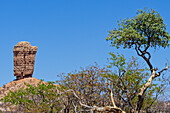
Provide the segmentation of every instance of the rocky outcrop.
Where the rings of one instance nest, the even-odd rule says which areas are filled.
[[[15,45],[13,50],[14,56],[14,77],[15,75],[17,80],[25,78],[32,77],[33,71],[34,71],[35,55],[37,51],[37,47],[35,46],[31,46],[29,42],[20,42],[16,45]]]
[[[7,105],[5,103],[1,102],[1,99],[6,96],[9,92],[10,90],[14,92],[15,92],[21,88],[25,88],[23,89],[27,88],[26,84],[30,84],[32,86],[37,86],[37,84],[41,82],[41,80],[31,77],[29,78],[27,78],[19,80],[13,81],[9,83],[8,83],[5,85],[1,87],[0,86],[0,113],[1,113],[1,111],[6,112],[6,111],[10,111],[8,107],[8,110],[5,106]],[[43,81],[43,83],[47,84],[46,83],[46,82]]]
[[[9,83],[8,83],[5,85],[1,87],[0,88],[0,99],[6,96],[7,94],[10,90],[14,92],[20,89],[20,88],[24,88],[28,87],[24,84],[30,84],[32,86],[37,86],[37,85],[41,80],[31,77],[32,78],[27,78],[15,81],[13,81]],[[44,83],[46,83],[45,81]]]

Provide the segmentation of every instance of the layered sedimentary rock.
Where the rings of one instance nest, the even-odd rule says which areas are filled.
[[[37,51],[37,47],[35,46],[31,46],[29,42],[20,42],[16,45],[15,45],[13,50],[14,56],[14,77],[15,75],[17,80],[25,78],[32,77],[32,75],[34,70],[35,56]]]

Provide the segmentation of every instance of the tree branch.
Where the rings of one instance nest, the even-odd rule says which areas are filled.
[[[125,113],[125,111],[124,111],[120,108],[117,107],[114,102],[113,98],[113,94],[111,91],[111,98],[113,105],[114,106],[97,107],[99,106],[89,106],[85,104],[82,103],[81,100],[76,94],[74,90],[71,89],[64,92],[70,92],[77,98],[80,105],[86,108],[91,109],[89,110],[93,113],[95,111],[102,112],[107,111],[115,113],[119,113],[117,112],[121,113]]]
[[[152,73],[153,67],[151,63],[149,60],[150,60],[151,56],[149,52],[147,52],[144,50],[143,52],[140,48],[140,45],[138,46],[137,43],[135,43],[135,49],[138,55],[141,56],[146,62],[148,64],[149,68],[150,68],[151,72]],[[148,58],[145,57],[145,54],[148,54],[149,56]],[[139,52],[141,52],[141,54]],[[146,50],[148,50],[146,49]],[[149,48],[149,47],[148,47]]]
[[[162,72],[168,69],[169,67],[170,69],[170,66],[165,66],[167,67],[163,69],[157,73],[155,77],[160,76]]]
[[[120,94],[118,94],[122,99],[126,104],[127,102],[127,105],[132,109],[130,110],[134,111],[134,109],[130,101],[125,100]]]
[[[113,106],[113,107],[117,107],[115,103],[113,97],[113,93],[111,89],[111,99]]]
[[[141,56],[143,55],[139,53],[137,44],[135,42],[135,49],[138,55]]]
[[[165,89],[164,87],[162,90],[157,93],[155,98],[151,103],[145,110],[147,110],[148,112],[148,110],[153,104],[157,99],[160,93],[161,94]]]
[[[139,111],[140,111],[140,110],[142,106],[141,106],[143,102],[143,99],[145,92],[147,89],[151,84],[153,79],[159,76],[160,76],[161,73],[169,68],[169,66],[165,66],[167,67],[163,69],[156,74],[156,70],[154,68],[152,71],[151,75],[148,80],[142,87],[141,89],[140,87],[140,90],[138,94],[139,100],[138,98],[138,103],[136,107],[136,110]]]

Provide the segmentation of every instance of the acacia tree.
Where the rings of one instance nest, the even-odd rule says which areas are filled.
[[[170,37],[167,31],[166,30],[166,26],[163,21],[163,19],[158,12],[157,12],[153,9],[149,9],[151,10],[144,10],[146,11],[140,10],[138,10],[137,14],[138,15],[134,17],[129,19],[128,18],[118,22],[118,28],[114,28],[113,30],[109,32],[109,36],[105,39],[111,41],[111,45],[116,47],[118,48],[122,46],[125,50],[125,48],[129,48],[129,49],[134,47],[136,51],[138,56],[142,57],[149,67],[149,69],[151,73],[148,80],[147,81],[140,89],[138,92],[138,101],[134,110],[134,111],[138,113],[141,109],[143,105],[144,98],[147,90],[151,84],[154,78],[159,77],[161,74],[163,72],[169,68],[166,64],[166,67],[161,70],[159,70],[156,68],[154,68],[154,67],[150,60],[151,59],[151,55],[149,51],[148,50],[153,47],[155,49],[159,47],[163,47],[164,48],[169,47],[169,43]]]

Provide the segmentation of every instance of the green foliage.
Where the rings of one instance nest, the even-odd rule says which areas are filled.
[[[118,28],[115,28],[111,31],[109,31],[109,36],[105,39],[111,41],[111,45],[116,47],[118,48],[122,46],[124,48],[132,48],[134,45],[136,51],[139,56],[141,56],[148,65],[149,66],[149,70],[151,73],[156,72],[155,77],[153,78],[158,78],[159,80],[155,79],[151,80],[152,85],[148,83],[149,86],[145,86],[141,91],[142,95],[136,95],[145,83],[149,82],[148,81],[147,73],[143,73],[144,71],[143,69],[139,71],[136,72],[130,69],[136,67],[135,62],[130,63],[133,65],[126,64],[124,59],[123,59],[120,54],[117,58],[114,54],[111,54],[113,58],[112,57],[113,63],[110,65],[116,66],[119,70],[119,74],[117,74],[113,73],[114,77],[116,77],[121,80],[118,85],[114,85],[113,87],[121,86],[123,89],[121,87],[121,93],[122,91],[127,92],[133,92],[130,94],[125,94],[128,95],[135,95],[134,100],[135,101],[131,101],[131,97],[130,99],[126,96],[121,96],[126,99],[127,99],[127,102],[131,102],[128,104],[133,108],[134,108],[132,103],[136,104],[138,106],[134,109],[140,112],[141,108],[146,109],[146,110],[155,103],[151,103],[153,102],[157,99],[158,95],[163,93],[164,87],[164,86],[166,82],[163,78],[162,81],[159,77],[162,72],[168,69],[163,69],[165,70],[157,72],[156,73],[157,69],[154,69],[154,67],[150,61],[151,57],[151,55],[148,51],[149,47],[153,47],[155,49],[158,47],[162,47],[164,48],[169,47],[169,43],[170,37],[167,31],[166,30],[166,26],[163,21],[163,19],[158,12],[157,12],[153,9],[146,10],[146,8],[143,12],[143,10],[138,10],[137,15],[134,17],[129,19],[129,18],[119,21],[118,22]],[[136,89],[136,91],[132,90],[126,90],[129,89]],[[159,76],[156,76],[157,73],[159,73]],[[126,69],[130,66],[132,68]],[[159,84],[154,84],[154,83],[158,83]],[[133,57],[132,60],[133,62]],[[156,81],[158,82],[153,82]],[[118,88],[113,88],[116,89]],[[153,95],[155,94],[156,96]]]
[[[159,47],[163,47],[165,48],[169,46],[169,43],[170,37],[167,31],[166,30],[166,26],[163,21],[163,19],[158,12],[157,12],[153,9],[149,9],[151,10],[146,11],[148,10],[142,11],[144,10],[138,10],[137,14],[138,15],[134,17],[129,19],[129,18],[122,20],[118,21],[118,28],[114,28],[113,30],[109,32],[109,37],[106,38],[106,40],[111,40],[112,42],[112,46],[114,46],[118,48],[122,45],[125,48],[129,48],[133,47],[134,44],[137,44],[142,46],[145,47],[149,45],[152,47],[156,48],[157,46]]]
[[[97,64],[83,68],[82,67],[80,71],[71,72],[73,73],[63,74],[59,76],[63,79],[59,81],[62,86],[75,90],[79,97],[81,97],[84,104],[92,106],[96,105],[97,106],[102,106],[111,105],[110,100],[110,92],[107,90],[108,88],[112,90],[114,94],[114,99],[116,103],[117,106],[128,112],[133,108],[134,108],[138,100],[138,94],[139,90],[148,78],[149,77],[149,73],[147,73],[148,69],[145,66],[138,63],[136,58],[133,57],[127,61],[124,57],[124,56],[119,54],[117,55],[113,53],[110,53],[111,57],[109,63],[110,61],[110,65],[106,67],[102,68],[100,68]],[[146,109],[148,105],[152,103],[154,99],[154,95],[157,91],[158,86],[156,84],[152,84],[152,85],[147,92],[145,96],[144,105],[142,109]],[[128,106],[130,105],[131,107]]]
[[[60,75],[61,79],[56,83],[59,83],[59,87],[57,87],[51,82],[47,84],[42,82],[37,85],[37,87],[32,86],[28,84],[26,89],[20,89],[16,92],[9,91],[11,92],[2,100],[11,104],[9,105],[14,105],[18,111],[29,112],[70,112],[75,110],[80,111],[87,110],[79,105],[77,98],[71,93],[66,90],[73,89],[80,98],[83,103],[90,106],[111,106],[110,92],[106,89],[111,89],[114,93],[113,97],[117,106],[128,112],[130,112],[132,108],[134,108],[138,99],[137,94],[139,92],[139,88],[144,84],[148,77],[147,69],[143,66],[138,63],[136,58],[132,57],[128,62],[123,55],[118,54],[110,53],[111,56],[110,61],[110,66],[101,68],[97,64],[89,66],[85,68],[81,68],[81,70],[70,73],[66,75],[64,74]],[[142,109],[148,107],[147,105],[151,104],[154,98],[154,93],[160,88],[156,84],[152,84],[152,85],[147,92],[147,95],[145,95],[144,105]]]
[[[70,112],[74,111],[75,112],[79,111],[83,112],[85,109],[80,106],[78,101],[73,94],[66,90],[73,89],[80,98],[83,104],[90,106],[104,106],[111,105],[110,93],[108,89],[112,90],[114,99],[117,106],[121,108],[127,112],[132,112],[132,108],[134,111],[138,101],[138,94],[141,88],[146,82],[149,76],[148,71],[149,69],[145,68],[145,66],[138,63],[136,58],[132,57],[128,62],[123,55],[118,54],[110,53],[111,57],[109,66],[101,68],[96,64],[71,73],[58,75],[62,78],[56,83],[59,83],[59,87],[57,87],[51,83],[46,84],[42,82],[38,84],[36,88],[28,84],[26,89],[20,89],[16,92],[10,91],[7,96],[3,98],[3,101],[11,104],[15,106],[19,111],[28,112]],[[155,48],[158,47],[163,47],[165,48],[169,46],[170,37],[166,30],[166,26],[163,22],[163,20],[159,13],[152,9],[147,11],[139,10],[138,11],[136,16],[130,19],[125,19],[119,22],[118,21],[119,28],[109,32],[109,37],[107,37],[107,40],[111,40],[111,45],[117,47],[123,46],[123,48],[130,48],[136,46],[136,50],[139,56],[142,56],[149,66],[152,71],[152,65],[149,61],[151,57],[150,53],[145,51],[151,46]],[[163,88],[165,84],[165,81],[160,79],[154,81],[160,81],[162,84],[156,84],[152,83],[147,89],[144,95],[142,102],[142,109],[145,110],[155,104],[158,94],[163,93]],[[145,57],[146,53],[149,57]],[[145,48],[142,52],[142,47]]]
[[[108,67],[112,69],[112,72],[106,76],[106,77],[108,84],[107,88],[108,87],[113,90],[114,94],[114,98],[118,106],[125,110],[125,111],[130,112],[132,108],[134,108],[136,104],[138,97],[137,93],[138,93],[140,88],[141,88],[145,81],[144,80],[148,78],[149,74],[147,72],[148,69],[143,66],[137,62],[137,59],[133,57],[127,61],[124,57],[124,56],[119,54],[117,55],[113,54],[115,53],[111,53],[109,54],[113,57],[110,58],[110,64]],[[145,98],[144,103],[151,104],[152,100],[153,102],[153,98],[152,96],[156,92],[151,90],[153,90],[152,86],[150,90],[147,91],[152,95]],[[146,105],[142,108],[145,109]],[[130,106],[132,107],[129,107]]]
[[[60,100],[56,99],[59,97],[59,93],[58,95],[56,87],[57,86],[53,85],[53,82],[45,83],[41,82],[35,87],[28,84],[27,85],[26,83],[27,87],[26,89],[20,89],[16,92],[14,92],[10,91],[7,95],[7,96],[3,98],[3,102],[7,102],[13,105],[15,105],[15,108],[12,108],[19,111],[28,112],[56,112],[60,110],[62,106],[60,104]]]

